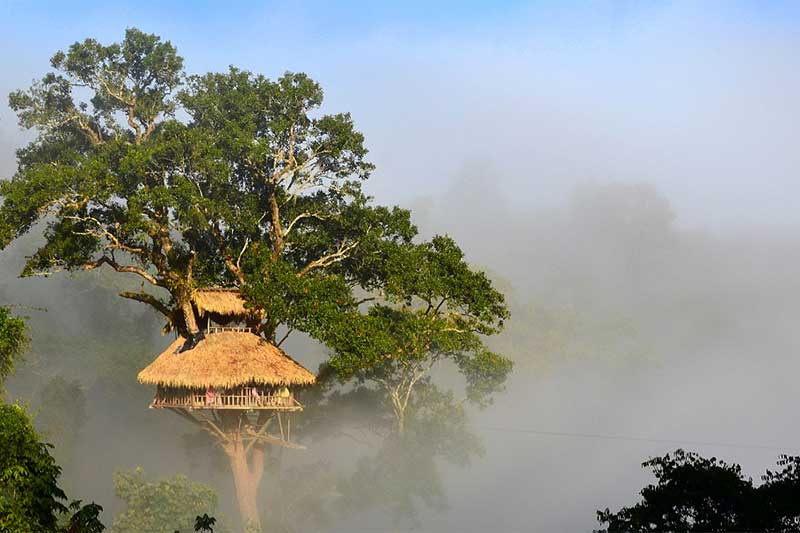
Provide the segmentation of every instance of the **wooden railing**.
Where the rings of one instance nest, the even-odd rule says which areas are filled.
[[[214,391],[159,390],[151,404],[152,408],[218,409],[239,409],[250,410],[267,409],[293,411],[302,410],[302,405],[295,399],[291,393],[282,395],[278,392],[260,391],[246,388],[234,391],[227,390],[218,392]]]
[[[250,327],[236,326],[229,327],[215,326],[210,326],[206,328],[206,333],[212,334],[216,333],[227,332],[241,332],[252,333],[254,329]]]

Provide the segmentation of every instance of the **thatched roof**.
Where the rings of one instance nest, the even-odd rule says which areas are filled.
[[[195,388],[229,388],[251,384],[258,384],[278,386],[307,385],[315,382],[315,376],[280,349],[252,332],[229,332],[207,334],[194,348],[180,353],[186,339],[179,338],[151,364],[139,373],[138,380],[144,384],[155,384],[170,387]]]
[[[192,300],[200,315],[212,314],[222,316],[247,317],[258,316],[258,312],[245,307],[245,300],[242,298],[239,290],[234,288],[205,288],[195,290],[192,295]]]

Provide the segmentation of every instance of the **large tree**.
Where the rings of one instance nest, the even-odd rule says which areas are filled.
[[[330,366],[343,380],[354,377],[382,383],[392,403],[400,433],[415,385],[426,378],[431,365],[441,360],[452,360],[467,378],[471,399],[481,399],[501,385],[511,366],[507,360],[484,349],[482,338],[499,330],[507,313],[502,297],[483,274],[472,271],[455,243],[444,237],[419,244],[408,210],[377,206],[363,193],[361,184],[372,172],[362,134],[356,130],[349,114],[322,114],[323,89],[305,74],[287,73],[275,80],[233,68],[226,72],[186,77],[173,44],[131,28],[121,43],[105,46],[90,38],[52,56],[52,71],[27,90],[12,93],[9,100],[23,127],[37,130],[37,139],[18,152],[18,170],[11,180],[0,183],[0,245],[4,246],[34,228],[44,227],[45,242],[29,260],[23,274],[48,274],[61,270],[92,270],[103,267],[141,279],[141,289],[120,294],[150,306],[191,343],[200,333],[190,296],[198,286],[239,286],[263,318],[251,324],[259,334],[279,345],[294,331],[302,331],[330,346],[335,353]],[[244,446],[242,435],[233,431],[226,442],[245,520],[259,524],[252,504],[263,472],[264,445]]]

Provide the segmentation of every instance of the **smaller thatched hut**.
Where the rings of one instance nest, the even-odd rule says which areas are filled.
[[[234,288],[204,288],[195,290],[192,295],[192,302],[200,318],[205,318],[207,324],[209,320],[219,324],[227,324],[231,322],[238,322],[249,323],[258,322],[262,317],[262,313],[257,310],[247,308],[239,290]]]

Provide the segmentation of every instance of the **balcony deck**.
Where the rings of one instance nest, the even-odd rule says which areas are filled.
[[[151,403],[149,408],[174,408],[194,410],[265,410],[288,411],[300,411],[304,408],[292,395],[286,396],[267,392],[255,394],[247,390],[217,392],[210,394],[200,392],[159,390]]]

